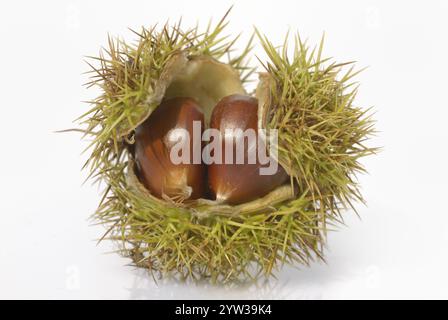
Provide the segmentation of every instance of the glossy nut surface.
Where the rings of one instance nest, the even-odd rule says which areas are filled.
[[[283,168],[279,164],[277,171],[272,175],[260,175],[259,170],[261,166],[258,156],[253,164],[248,164],[248,151],[251,146],[247,140],[244,141],[244,164],[236,164],[236,157],[237,152],[236,143],[236,136],[224,133],[226,129],[240,129],[244,131],[249,128],[255,130],[256,136],[258,136],[257,125],[257,120],[258,100],[252,97],[241,95],[232,95],[224,98],[215,106],[211,118],[210,127],[219,130],[221,134],[221,138],[224,142],[229,139],[233,140],[233,163],[211,164],[208,167],[208,176],[209,186],[215,199],[221,202],[231,204],[238,204],[247,202],[262,197],[282,184],[285,183],[288,177]],[[226,157],[226,152],[224,147],[222,152],[224,160]],[[271,158],[270,161],[276,161]]]
[[[201,121],[201,128],[204,128],[204,116],[196,101],[191,98],[178,97],[166,100],[161,103],[144,123],[136,129],[135,142],[135,157],[141,181],[152,194],[160,198],[165,194],[171,198],[196,199],[204,196],[206,184],[206,167],[202,164],[193,164],[193,151],[194,146],[193,131],[193,121]],[[171,148],[182,138],[188,138],[190,151],[190,164],[174,163],[170,157]],[[179,131],[172,131],[179,128],[184,130],[190,137],[179,137]],[[200,142],[196,147],[202,148]]]

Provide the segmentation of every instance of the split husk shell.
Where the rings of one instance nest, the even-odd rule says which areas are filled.
[[[91,153],[85,167],[90,173],[89,177],[104,184],[105,191],[94,218],[107,226],[107,232],[101,239],[115,239],[120,253],[131,258],[134,264],[165,276],[198,279],[207,278],[214,282],[254,279],[261,275],[273,275],[275,270],[284,263],[307,265],[315,259],[323,259],[323,246],[328,225],[340,222],[343,209],[352,205],[353,200],[362,200],[355,178],[355,173],[364,171],[358,159],[376,151],[363,143],[373,132],[373,122],[367,111],[352,104],[356,91],[349,82],[356,73],[351,69],[341,76],[340,71],[346,64],[330,63],[321,57],[322,45],[312,50],[296,35],[293,56],[289,57],[286,43],[278,50],[264,37],[256,32],[268,58],[255,93],[259,101],[259,128],[276,128],[279,133],[279,149],[278,160],[291,177],[291,181],[257,200],[234,206],[227,205],[206,199],[183,201],[156,198],[147,191],[136,176],[132,151],[135,128],[150,116],[164,98],[183,96],[195,98],[203,108],[207,123],[212,109],[221,98],[234,93],[246,94],[245,85],[254,70],[246,65],[252,46],[252,38],[240,55],[232,55],[236,40],[221,35],[227,23],[226,16],[213,28],[209,26],[203,33],[196,27],[183,32],[180,24],[160,28],[144,28],[137,33],[138,40],[135,45],[109,37],[109,46],[93,59],[97,65],[91,64],[93,74],[88,86],[99,86],[103,93],[92,102],[92,108],[80,117],[84,133],[94,139],[88,147]]]

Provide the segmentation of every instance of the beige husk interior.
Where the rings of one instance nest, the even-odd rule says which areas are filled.
[[[183,97],[193,97],[203,109],[206,125],[208,126],[211,113],[214,107],[223,97],[233,94],[247,94],[243,86],[238,73],[230,66],[207,56],[189,58],[183,53],[172,55],[155,86],[154,93],[147,98],[148,104],[154,106],[138,120],[138,124],[144,122],[164,98]],[[226,205],[215,201],[206,199],[190,200],[182,202],[176,202],[166,198],[162,200],[152,195],[140,182],[135,172],[135,162],[131,159],[128,166],[127,177],[128,186],[138,195],[161,205],[183,208],[199,216],[207,216],[214,213],[219,214],[233,215],[241,213],[258,212],[294,197],[294,189],[291,184],[281,186],[263,197],[253,201],[235,206]],[[259,100],[259,127],[264,128],[266,123],[264,114],[269,105],[269,82],[266,74],[260,74],[260,82],[256,91],[256,95]],[[132,128],[128,133],[136,129]]]

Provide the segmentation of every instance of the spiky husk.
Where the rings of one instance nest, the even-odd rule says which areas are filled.
[[[332,64],[325,66],[327,60],[321,58],[322,46],[312,52],[298,37],[292,59],[287,56],[286,41],[280,52],[264,37],[257,34],[269,58],[261,75],[256,94],[260,102],[259,115],[260,127],[279,129],[279,161],[291,176],[291,184],[279,188],[261,199],[237,206],[221,205],[209,200],[182,202],[155,198],[141,185],[134,172],[132,155],[133,131],[137,125],[146,119],[166,95],[175,95],[183,90],[171,84],[182,82],[182,63],[200,60],[215,64],[218,69],[232,68],[241,86],[232,79],[232,70],[223,78],[230,79],[228,90],[238,92],[253,71],[244,64],[250,51],[252,39],[242,53],[232,58],[231,54],[235,40],[220,36],[227,23],[225,17],[215,26],[200,34],[198,27],[182,32],[180,23],[172,27],[141,29],[136,45],[109,38],[109,46],[95,60],[99,61],[99,67],[91,66],[94,73],[88,86],[99,85],[103,93],[92,103],[94,107],[81,117],[85,134],[94,138],[88,149],[92,150],[86,165],[92,178],[105,183],[106,189],[94,218],[107,225],[107,233],[101,238],[118,240],[119,251],[133,260],[134,264],[165,275],[195,279],[206,278],[220,282],[239,279],[253,279],[263,274],[269,276],[283,263],[309,264],[314,258],[323,259],[323,245],[328,224],[339,221],[342,209],[354,199],[362,201],[354,177],[355,172],[363,171],[358,159],[375,151],[362,143],[373,132],[372,121],[365,111],[352,105],[356,90],[349,91],[352,70],[338,78],[339,70],[346,64]]]

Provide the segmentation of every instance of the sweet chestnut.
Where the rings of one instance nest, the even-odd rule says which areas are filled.
[[[235,135],[235,129],[253,129],[258,139],[257,120],[258,102],[255,98],[239,94],[225,97],[215,106],[211,116],[210,127],[214,129],[218,129],[221,135],[221,139],[226,143],[230,138],[232,145],[233,160],[231,164],[223,160],[221,164],[213,163],[208,166],[208,182],[212,193],[216,199],[220,202],[231,204],[238,204],[247,202],[264,196],[271,191],[285,182],[288,176],[283,168],[279,164],[275,173],[271,175],[261,175],[260,170],[261,164],[257,156],[255,163],[249,163],[249,150],[255,147],[250,141],[244,140],[244,163],[237,163],[236,155],[238,150],[236,148],[236,141],[242,137]],[[222,148],[223,159],[226,159],[226,149]],[[227,133],[225,129],[230,129]],[[276,161],[271,158],[270,161]]]
[[[174,129],[185,129],[185,134],[192,136],[193,128],[193,121],[200,121],[204,128],[204,116],[198,104],[194,99],[186,97],[178,97],[165,100],[156,108],[146,121],[137,128],[135,134],[135,158],[141,181],[152,194],[160,198],[165,195],[171,198],[188,199],[196,199],[204,196],[206,185],[206,167],[202,162],[194,164],[192,152],[190,156],[190,163],[173,163],[170,154],[172,148],[179,141],[179,137],[174,134]],[[190,149],[193,150],[194,139],[187,137],[190,144]]]

